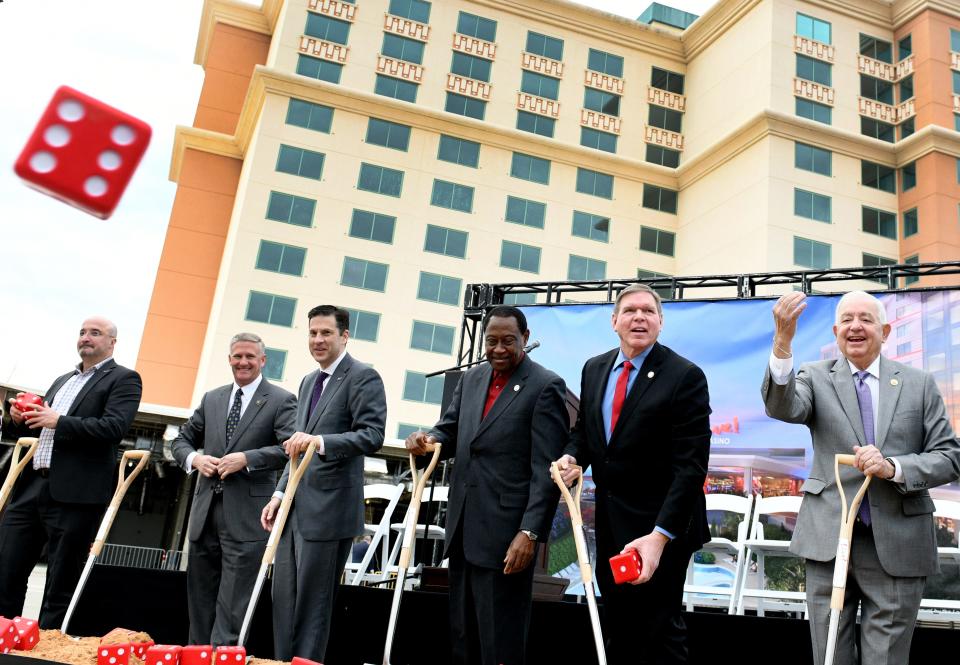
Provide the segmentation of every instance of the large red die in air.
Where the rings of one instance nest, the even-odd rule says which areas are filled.
[[[67,86],[61,86],[55,93],[15,164],[14,171],[31,186],[47,194],[104,219],[111,215],[149,144],[151,129],[146,123]]]

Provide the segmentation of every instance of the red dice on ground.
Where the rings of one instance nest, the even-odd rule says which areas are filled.
[[[112,214],[149,144],[151,129],[146,123],[67,86],[61,86],[56,92],[14,165],[14,171],[32,187],[89,213],[104,219]]]
[[[121,644],[102,644],[98,646],[97,657],[97,665],[128,665],[132,649],[129,643]]]
[[[180,656],[180,665],[211,665],[213,653],[213,649],[212,645],[191,645],[183,647]]]
[[[40,637],[40,632],[37,620],[20,617],[15,617],[13,621],[18,634],[18,639],[16,649],[27,651],[31,650],[38,644]]]
[[[244,665],[246,657],[246,652],[244,647],[240,646],[221,646],[216,649],[214,665]]]
[[[0,617],[0,653],[5,654],[9,653],[16,648],[16,644],[18,639],[18,633],[13,620]]]
[[[152,641],[136,642],[131,643],[133,655],[142,660],[144,660],[146,652],[149,648],[154,646],[154,642]],[[179,647],[177,647],[178,653],[179,655]]]
[[[321,663],[316,662],[318,661],[314,661],[304,658],[298,657],[294,657],[291,662],[291,665],[324,665]]]
[[[177,645],[157,645],[151,644],[146,650],[143,659],[145,665],[179,665],[182,651],[181,647]]]

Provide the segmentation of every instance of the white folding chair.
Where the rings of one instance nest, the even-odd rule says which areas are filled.
[[[379,545],[381,569],[385,569],[389,556],[389,532],[393,513],[404,491],[403,482],[395,485],[383,484],[370,484],[364,486],[364,498],[365,502],[372,500],[383,500],[388,502],[381,519],[378,524],[364,524],[365,534],[371,535],[372,539],[366,552],[361,562],[348,562],[345,567],[347,583],[351,585],[359,585],[362,581],[382,578],[381,574],[375,575],[367,572]]]
[[[440,486],[438,487],[426,487],[423,493],[420,513],[421,517],[427,514],[437,515],[440,505],[448,502],[449,486]],[[383,567],[382,579],[386,580],[390,573],[396,573],[398,569],[396,564],[402,546],[403,534],[407,520],[406,514],[402,522],[392,524],[390,528],[398,534],[388,560],[388,564]],[[441,526],[434,524],[424,524],[418,523],[416,526],[415,541],[424,538],[433,541],[445,539],[445,529]],[[414,544],[409,569],[415,569],[416,546]],[[428,511],[425,506],[429,503],[436,504]],[[446,567],[448,561],[444,560],[441,566]]]
[[[960,599],[944,599],[922,598],[918,618],[922,620],[946,622],[960,622]],[[960,502],[941,499],[934,499],[935,509],[934,515],[935,519],[945,519],[954,520],[953,538],[960,536]],[[960,546],[938,546],[938,555],[941,566],[946,565],[947,572],[940,575],[953,573],[960,576]],[[936,581],[937,577],[929,577],[928,584],[932,579]]]
[[[799,558],[789,552],[790,541],[765,537],[764,519],[768,522],[766,536],[770,536],[771,526],[778,524],[785,528],[788,523],[794,523],[802,500],[801,496],[784,496],[767,498],[756,495],[749,537],[744,543],[743,563],[744,567],[739,580],[739,587],[737,591],[736,614],[744,614],[747,598],[756,598],[756,608],[758,616],[764,616],[765,606],[768,601],[773,601],[771,609],[795,612],[805,612],[805,593],[801,591],[766,589],[765,561],[767,557],[786,557]],[[753,554],[757,559],[757,588],[747,586]],[[792,533],[792,529],[786,529]]]
[[[716,565],[695,564],[693,556],[689,562],[684,590],[687,611],[693,611],[696,605],[716,607],[725,605],[730,615],[735,612],[738,585],[742,571],[745,567],[744,546],[749,530],[751,512],[754,504],[754,498],[727,494],[706,494],[706,507],[708,518],[712,517],[711,532],[717,532],[700,551],[709,553],[718,558]],[[717,512],[737,519],[735,526],[735,541],[719,534],[721,530],[716,522]],[[720,557],[730,556],[734,563],[732,572]],[[703,577],[709,576],[713,583],[698,583],[697,573]]]

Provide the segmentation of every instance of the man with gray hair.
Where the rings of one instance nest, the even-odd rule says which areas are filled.
[[[804,293],[793,292],[780,297],[773,309],[775,328],[773,347],[761,392],[768,416],[809,427],[815,454],[789,550],[806,559],[806,591],[815,664],[824,662],[827,641],[834,562],[837,551],[841,504],[834,478],[834,454],[855,454],[856,468],[840,467],[845,496],[853,497],[866,474],[874,477],[854,524],[844,602],[834,662],[843,665],[861,662],[873,665],[901,665],[909,660],[910,645],[926,577],[939,569],[930,488],[956,480],[960,474],[960,447],[945,412],[944,402],[929,372],[884,358],[880,351],[891,330],[882,302],[868,293],[856,291],[845,294],[837,305],[833,330],[842,358],[804,363],[795,374],[791,347],[798,320],[806,306]],[[854,626],[859,604],[861,612],[860,660],[855,653]]]
[[[293,394],[267,381],[261,374],[267,361],[263,340],[253,333],[239,333],[231,339],[228,359],[234,379],[232,383],[207,392],[172,444],[173,455],[187,473],[199,472],[189,523],[188,585],[189,637],[190,644],[232,645],[236,642],[268,536],[259,525],[260,508],[273,492],[278,474],[288,459],[281,445],[294,431],[296,399]]]

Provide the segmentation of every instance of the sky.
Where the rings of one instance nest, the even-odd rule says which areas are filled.
[[[82,320],[93,315],[107,316],[117,324],[119,331],[115,357],[120,364],[134,367],[176,187],[168,178],[175,126],[191,125],[203,80],[203,69],[193,61],[203,0],[169,0],[155,5],[136,0],[94,0],[88,3],[59,0],[0,0],[0,128],[0,318],[0,382],[41,391],[78,361],[75,344]],[[28,188],[13,172],[13,165],[57,86],[70,86],[147,122],[154,129],[151,143],[113,216],[104,221]],[[649,0],[589,0],[583,3],[609,12],[635,18],[648,6]],[[714,0],[669,0],[663,3],[696,14],[705,13]],[[172,339],[169,353],[177,353]]]

